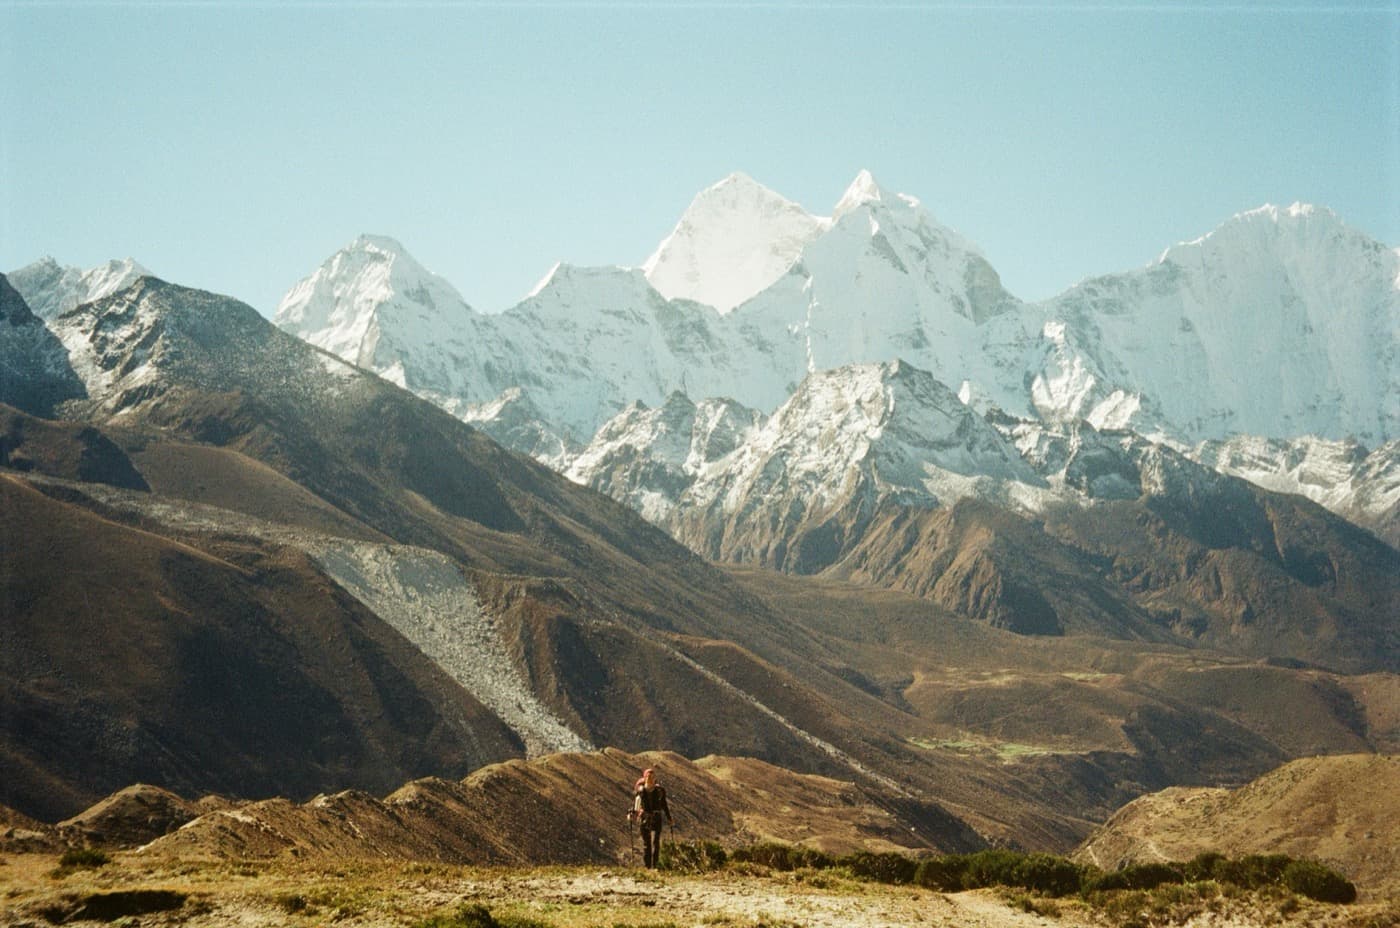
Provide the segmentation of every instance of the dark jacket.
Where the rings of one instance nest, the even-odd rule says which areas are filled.
[[[657,785],[650,788],[643,787],[637,788],[635,806],[637,811],[641,813],[641,818],[644,825],[654,822],[656,827],[660,827],[660,814],[664,814],[667,821],[671,821],[671,815],[664,787]]]

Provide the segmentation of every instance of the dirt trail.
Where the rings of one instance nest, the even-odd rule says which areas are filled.
[[[499,881],[480,886],[484,905],[491,898],[533,898],[544,913],[556,904],[654,907],[656,919],[684,925],[776,925],[809,928],[888,928],[917,925],[969,928],[1027,928],[1048,924],[1044,918],[1010,909],[1006,902],[987,892],[946,895],[924,889],[862,886],[857,887],[837,881],[827,886],[751,877],[714,878],[669,876],[651,879],[613,872]]]

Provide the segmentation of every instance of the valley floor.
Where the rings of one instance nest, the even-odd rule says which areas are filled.
[[[1214,928],[1292,925],[1324,928],[1382,928],[1396,923],[1400,908],[1396,901],[1345,906],[1248,898],[1224,900],[1211,911],[1154,918],[1144,913],[1103,913],[1075,900],[1039,900],[991,890],[946,894],[919,888],[883,886],[816,871],[781,873],[728,871],[693,876],[625,868],[474,868],[395,861],[202,861],[125,852],[100,869],[59,869],[57,856],[40,854],[0,855],[0,926],[113,923],[125,926],[191,925],[224,928],[280,925],[478,928],[482,922],[452,918],[465,905],[482,905],[506,928],[800,928],[879,928],[883,926],[931,926],[937,928],[1037,928],[1054,924],[1074,928],[1183,924]]]

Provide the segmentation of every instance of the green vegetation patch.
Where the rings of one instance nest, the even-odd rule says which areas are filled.
[[[938,751],[949,751],[966,756],[994,756],[1003,761],[1010,761],[1025,757],[1074,752],[1060,751],[1049,747],[1013,742],[1005,742],[967,737],[952,739],[932,739],[910,736],[905,740],[914,746],[925,750]]]
[[[1308,860],[1294,860],[1287,864],[1282,873],[1282,881],[1288,889],[1298,894],[1318,901],[1345,904],[1355,902],[1357,895],[1356,887],[1339,874],[1319,862]]]
[[[1253,855],[1232,859],[1217,853],[1205,853],[1189,861],[1138,864],[1107,872],[1056,855],[989,849],[973,853],[915,858],[902,853],[858,852],[840,857],[798,845],[767,842],[726,851],[714,844],[672,845],[663,853],[662,868],[694,873],[725,869],[737,872],[797,872],[836,871],[855,880],[891,884],[910,884],[945,892],[1000,887],[1031,892],[1050,899],[1076,895],[1103,904],[1112,894],[1155,892],[1171,906],[1221,894],[1222,890],[1237,892],[1276,890],[1328,903],[1350,903],[1356,899],[1356,887],[1335,871],[1314,860],[1296,860],[1285,855]]]
[[[720,869],[728,862],[729,856],[725,849],[716,842],[705,841],[693,843],[667,843],[662,848],[659,861],[659,869],[680,873],[704,873]]]
[[[438,915],[416,923],[414,928],[553,928],[548,923],[523,917],[506,915],[494,916],[487,907],[478,903],[465,903],[449,914]]]
[[[60,867],[73,869],[84,868],[99,868],[109,863],[111,859],[107,853],[97,848],[87,847],[69,849],[63,853],[59,860]]]

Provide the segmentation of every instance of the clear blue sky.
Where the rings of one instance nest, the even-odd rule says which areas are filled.
[[[979,243],[1014,294],[1043,299],[1086,276],[1143,265],[1171,243],[1203,234],[1233,214],[1269,201],[1322,203],[1382,242],[1400,246],[1400,2],[1279,5],[1275,3],[704,3],[29,3],[0,0],[0,270],[11,270],[45,254],[84,267],[128,254],[169,280],[231,294],[269,314],[284,291],[361,232],[389,233],[485,312],[512,305],[560,258],[578,264],[639,264],[669,231],[695,193],[736,169],[824,215],[861,167],[886,186],[918,196],[937,218]]]

